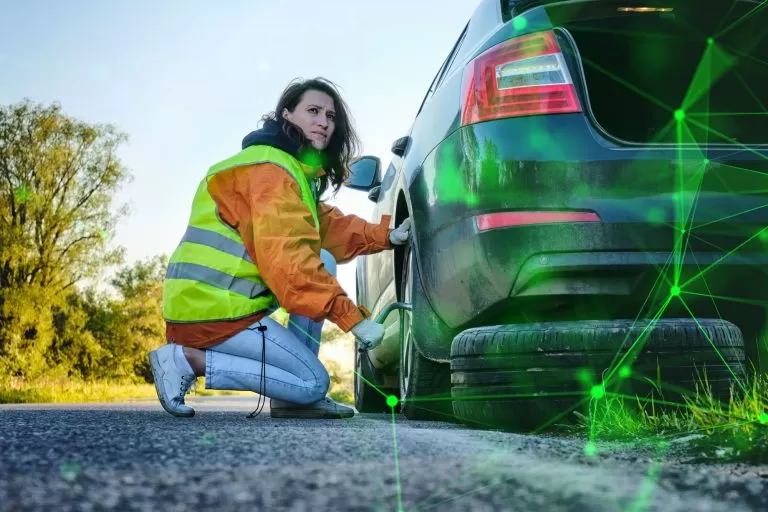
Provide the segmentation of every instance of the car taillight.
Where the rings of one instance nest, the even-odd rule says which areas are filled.
[[[564,211],[517,211],[515,212],[503,212],[479,215],[475,219],[477,227],[481,231],[506,227],[536,224],[557,223],[598,222],[602,219],[594,212]]]
[[[550,31],[543,31],[510,39],[489,49],[471,61],[464,72],[462,88],[462,125],[501,118],[540,114],[569,113],[582,111],[571,77],[554,33]]]

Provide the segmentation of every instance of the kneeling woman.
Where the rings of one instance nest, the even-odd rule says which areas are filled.
[[[340,418],[353,416],[354,410],[326,398],[330,377],[317,356],[323,322],[327,318],[345,332],[352,332],[364,348],[374,348],[383,338],[384,328],[368,319],[368,313],[349,298],[335,278],[336,262],[344,263],[359,255],[374,254],[407,241],[410,221],[391,231],[389,215],[382,218],[380,224],[371,224],[354,215],[346,215],[318,199],[331,185],[337,192],[347,175],[348,164],[358,145],[345,104],[333,84],[321,78],[291,83],[281,96],[274,112],[263,117],[264,127],[245,136],[240,153],[213,166],[201,182],[193,199],[189,224],[181,242],[170,259],[164,287],[164,310],[168,343],[149,354],[159,400],[166,411],[175,416],[194,416],[194,411],[183,399],[197,376],[205,376],[207,389],[254,391],[271,399],[271,417]],[[267,316],[280,306],[290,313],[288,329]]]

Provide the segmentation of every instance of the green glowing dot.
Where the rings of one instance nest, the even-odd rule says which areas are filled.
[[[204,433],[200,440],[200,444],[201,444],[205,446],[209,446],[213,444],[214,438],[213,434],[209,433]]]
[[[707,44],[709,45],[713,45],[714,43],[714,39],[712,37],[708,37],[710,38],[707,38]]]
[[[674,112],[674,116],[675,120],[679,122],[684,120],[685,116],[685,113],[683,109],[679,109]]]
[[[99,235],[101,238],[106,240],[108,236],[108,232],[103,230],[99,232]]]
[[[542,150],[550,147],[551,143],[549,135],[545,131],[541,130],[534,130],[529,135],[529,142],[534,149]]]
[[[685,228],[682,228],[681,230],[681,234],[685,234],[686,232]]]
[[[759,233],[758,237],[761,241],[768,242],[768,230],[764,229]]]
[[[584,451],[585,455],[590,456],[588,457],[593,457],[597,455],[597,449],[594,442],[590,441],[585,445]]]
[[[16,201],[20,203],[24,203],[28,201],[30,197],[30,190],[25,184],[14,189],[14,197]]]
[[[620,368],[619,373],[619,377],[623,379],[627,378],[631,375],[631,371],[630,367],[626,366],[624,366]]]
[[[663,209],[659,208],[651,208],[647,213],[646,217],[649,223],[654,224],[663,224],[665,215]]]
[[[602,399],[605,395],[605,388],[601,385],[596,385],[591,388],[591,392],[590,393],[592,397],[593,398],[597,400]]]
[[[60,476],[64,479],[68,481],[72,481],[81,473],[81,468],[79,464],[75,462],[65,462],[60,465],[59,470]]]
[[[670,291],[670,295],[673,297],[679,296],[681,292],[681,288],[679,286],[675,285],[671,287]]]
[[[398,398],[394,395],[388,395],[386,399],[386,404],[391,408],[392,408],[396,407],[399,402]]]
[[[768,423],[768,414],[764,412],[759,415],[759,419],[760,423],[764,424]]]
[[[522,30],[526,28],[528,23],[526,18],[524,17],[518,17],[513,20],[513,27],[518,31]]]
[[[578,380],[582,382],[585,386],[591,384],[592,379],[589,370],[582,368],[577,371],[576,375]]]

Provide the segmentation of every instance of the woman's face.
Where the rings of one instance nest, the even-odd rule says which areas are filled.
[[[333,100],[330,96],[323,92],[315,90],[307,90],[303,95],[292,113],[286,109],[282,113],[283,117],[299,127],[306,138],[310,140],[314,148],[321,150],[326,148],[332,136],[335,126],[335,108]]]

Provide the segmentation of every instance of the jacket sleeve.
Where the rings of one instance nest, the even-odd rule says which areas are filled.
[[[345,263],[357,256],[373,254],[392,248],[389,238],[389,223],[392,216],[383,216],[379,224],[372,224],[355,215],[346,215],[337,208],[321,202],[318,209],[322,247],[332,254],[338,263]]]
[[[309,317],[316,321],[327,318],[345,332],[364,319],[362,313],[341,287],[336,278],[327,272],[320,258],[320,233],[316,230],[310,210],[302,201],[298,184],[285,170],[273,164],[265,163],[218,173],[209,183],[209,191],[217,204],[221,218],[239,232],[249,253],[259,269],[262,279],[276,297],[281,307],[289,312]]]

